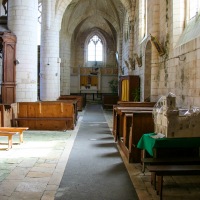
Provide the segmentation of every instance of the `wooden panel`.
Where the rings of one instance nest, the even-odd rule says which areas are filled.
[[[14,102],[15,102],[16,90],[16,85],[14,84],[2,83],[2,103],[5,104],[10,104]]]
[[[0,42],[2,46],[3,58],[3,65],[2,84],[2,103],[5,104],[10,104],[15,102],[16,100],[16,88],[15,90],[16,84],[16,36],[11,33],[7,32],[3,33],[0,33]]]
[[[1,118],[0,122],[1,122],[0,126],[3,127],[11,127],[12,123],[11,125],[12,119],[12,107],[10,105],[6,105],[0,104],[0,110]]]
[[[13,44],[5,44],[6,46],[5,45],[4,58],[5,58],[4,61],[4,74],[3,79],[4,77],[3,81],[6,82],[15,82],[15,69],[14,65],[15,57],[15,45]]]
[[[123,135],[118,142],[129,162],[132,162],[137,163],[141,162],[141,150],[136,147],[138,142],[142,136],[142,135],[146,133],[153,132],[154,130],[154,124],[151,111],[133,111],[131,115],[131,113],[125,114],[125,119],[123,125]]]
[[[148,107],[140,106],[142,107],[138,106],[139,107],[135,106],[139,104],[136,103],[134,107],[134,104],[132,107],[126,106],[121,106],[117,105],[113,106],[113,135],[115,139],[116,142],[118,139],[119,138],[123,135],[123,126],[124,116],[126,112],[129,113],[133,112],[134,111],[152,111],[153,109],[153,107]]]
[[[114,106],[112,105],[116,105],[119,97],[117,96],[119,95],[109,94],[103,94],[102,97],[102,105],[104,109],[108,108],[112,108]]]
[[[18,117],[38,117],[40,114],[40,103],[38,102],[21,102],[17,104],[18,106],[17,105],[18,109],[17,107],[18,111]]]

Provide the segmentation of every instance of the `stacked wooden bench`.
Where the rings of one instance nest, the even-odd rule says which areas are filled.
[[[0,127],[0,136],[4,136],[8,137],[8,150],[12,148],[13,140],[12,140],[14,135],[19,134],[19,139],[20,143],[23,143],[23,132],[29,129],[26,127]]]

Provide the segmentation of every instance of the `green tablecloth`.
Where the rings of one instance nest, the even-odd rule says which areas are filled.
[[[147,133],[149,134],[144,134],[139,141],[137,145],[137,148],[146,150],[152,157],[153,155],[153,149],[156,148],[191,148],[200,147],[200,137],[196,138],[159,138],[157,139],[150,137],[156,134],[154,133]]]

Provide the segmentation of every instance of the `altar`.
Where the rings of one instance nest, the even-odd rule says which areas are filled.
[[[97,93],[98,91],[98,90],[97,86],[81,86],[80,91],[80,93]]]
[[[85,98],[86,102],[87,101],[87,97],[90,95],[91,96],[92,94],[92,99],[94,102],[95,98],[95,94],[97,99],[98,97],[99,99],[99,95],[97,86],[81,86],[80,90],[80,94],[84,94]]]

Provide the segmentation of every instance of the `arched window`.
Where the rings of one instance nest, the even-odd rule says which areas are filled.
[[[200,1],[198,0],[187,0],[186,5],[186,15],[187,15],[186,17],[187,21],[188,21],[194,17],[195,17],[195,15],[199,13],[200,5]]]
[[[96,35],[95,35],[89,40],[88,45],[88,61],[96,61],[94,62],[101,61],[99,62],[103,61],[103,45],[101,39]]]
[[[142,41],[147,34],[147,0],[142,0],[138,3],[140,3],[140,16],[139,16],[141,24],[140,22],[140,38]]]
[[[37,31],[37,44],[40,45],[40,41],[41,43],[40,39],[41,40],[40,36],[41,38],[41,29],[42,15],[41,17],[42,9],[42,3],[39,3],[38,6],[38,16]]]

